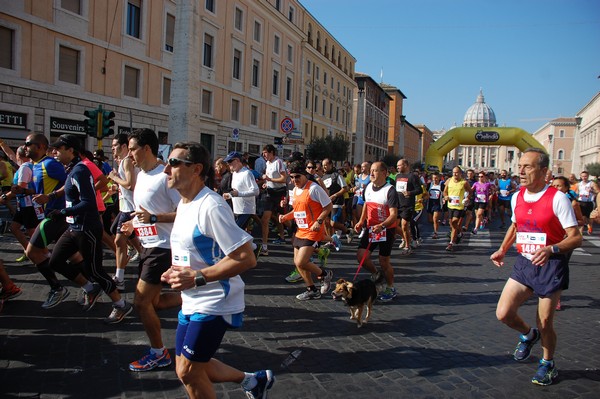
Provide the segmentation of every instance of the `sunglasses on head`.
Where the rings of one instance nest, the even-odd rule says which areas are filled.
[[[194,163],[194,162],[177,158],[169,158],[168,160],[168,164],[172,167],[177,167],[183,163],[184,164],[188,165],[188,166]]]

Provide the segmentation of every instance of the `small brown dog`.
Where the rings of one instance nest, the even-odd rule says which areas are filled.
[[[370,279],[361,280],[355,283],[341,279],[339,279],[333,292],[333,296],[338,298],[341,297],[346,304],[350,307],[351,320],[355,319],[359,328],[365,323],[367,323],[370,317],[373,303],[376,299],[378,294],[377,285],[375,282]],[[362,319],[362,315],[365,305],[367,306],[366,315],[364,321]]]

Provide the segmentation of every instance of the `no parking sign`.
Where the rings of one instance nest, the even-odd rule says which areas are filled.
[[[289,134],[294,128],[294,123],[292,119],[288,117],[281,119],[280,127],[281,131],[285,134]]]

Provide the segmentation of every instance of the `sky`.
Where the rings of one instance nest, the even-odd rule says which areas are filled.
[[[494,111],[499,126],[518,127],[532,133],[554,118],[575,116],[600,90],[600,0],[309,0],[300,0],[302,4],[356,60],[355,71],[368,74],[377,82],[384,82],[400,89],[406,97],[403,112],[412,125],[425,124],[431,130],[447,129],[461,125],[466,111],[475,102],[481,88],[486,102]]]

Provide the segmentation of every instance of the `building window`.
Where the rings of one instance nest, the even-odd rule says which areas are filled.
[[[278,117],[277,112],[272,112],[271,115],[271,130],[277,130],[277,121]]]
[[[286,99],[287,101],[291,101],[292,91],[292,79],[289,77],[287,77],[286,82]]]
[[[207,114],[209,115],[211,114],[212,106],[212,92],[211,92],[207,90],[202,90],[202,95],[201,110],[203,114]]]
[[[325,116],[326,112],[326,101],[324,98],[322,101],[322,115]]]
[[[557,153],[557,159],[560,160],[564,160],[564,150],[559,150]]]
[[[316,112],[318,111],[317,106],[318,108],[318,97],[316,94],[314,97],[313,107],[313,111]]]
[[[559,132],[559,136],[560,138],[564,138],[565,136],[565,131],[564,129],[560,129]]]
[[[60,46],[59,51],[59,72],[58,79],[61,81],[70,83],[75,84],[79,84],[79,51],[73,49],[68,47]]]
[[[281,11],[281,0],[275,0],[275,7],[277,11]]]
[[[212,36],[207,33],[205,33],[204,38],[204,45],[203,64],[205,67],[212,68],[213,66],[213,48],[214,40],[213,36]]]
[[[166,23],[165,47],[165,51],[173,52],[174,44],[174,34],[175,22],[175,18],[172,14],[167,14]]]
[[[124,95],[130,97],[139,98],[139,86],[140,70],[129,66],[125,66],[124,71]]]
[[[332,119],[333,119],[333,105],[334,104],[330,103],[329,110],[329,118]]]
[[[252,73],[252,86],[255,87],[259,87],[260,66],[260,61],[255,59],[253,60]]]
[[[311,75],[312,68],[312,64],[310,60],[307,60],[307,74],[310,75]]]
[[[324,76],[323,84],[326,85],[327,85],[327,72],[324,72],[323,76]]]
[[[165,77],[164,79],[163,77],[163,89],[162,104],[165,105],[169,105],[170,103],[171,82],[171,79]]]
[[[243,12],[240,8],[236,8],[235,10],[234,19],[234,25],[235,29],[239,31],[243,31]]]
[[[13,69],[14,67],[14,53],[13,49],[14,43],[14,30],[10,29],[0,25],[0,68]]]
[[[127,21],[126,32],[128,35],[140,39],[141,16],[141,12],[142,0],[128,0],[127,9]]]
[[[233,64],[233,73],[232,75],[234,79],[241,79],[241,62],[242,54],[240,50],[235,49],[234,51]]]
[[[79,0],[61,0],[61,4],[60,6],[61,8],[69,11],[76,14],[81,15],[81,1]]]
[[[290,6],[289,9],[288,16],[288,20],[291,22],[295,21],[294,20],[295,9],[294,8]]]
[[[274,95],[278,95],[279,93],[278,87],[279,83],[279,71],[275,70],[273,72],[273,82],[272,94]]]
[[[205,0],[205,8],[208,12],[209,11],[214,14],[215,12],[215,1],[213,0]]]
[[[305,109],[309,109],[310,103],[310,95],[309,91],[306,91],[305,100]]]
[[[257,126],[258,124],[258,107],[255,105],[251,105],[250,114],[250,124],[253,126]]]
[[[261,41],[262,31],[262,27],[260,22],[256,21],[254,23],[254,30],[253,35],[254,41],[258,42],[259,44]]]
[[[273,52],[278,55],[280,54],[280,37],[276,35],[274,35],[274,39]]]
[[[231,120],[234,121],[239,121],[240,101],[236,99],[232,99],[231,106]]]
[[[287,59],[289,63],[293,63],[293,49],[292,45],[288,45],[287,48]]]
[[[320,77],[320,69],[317,65],[315,68],[315,79],[318,81]]]

